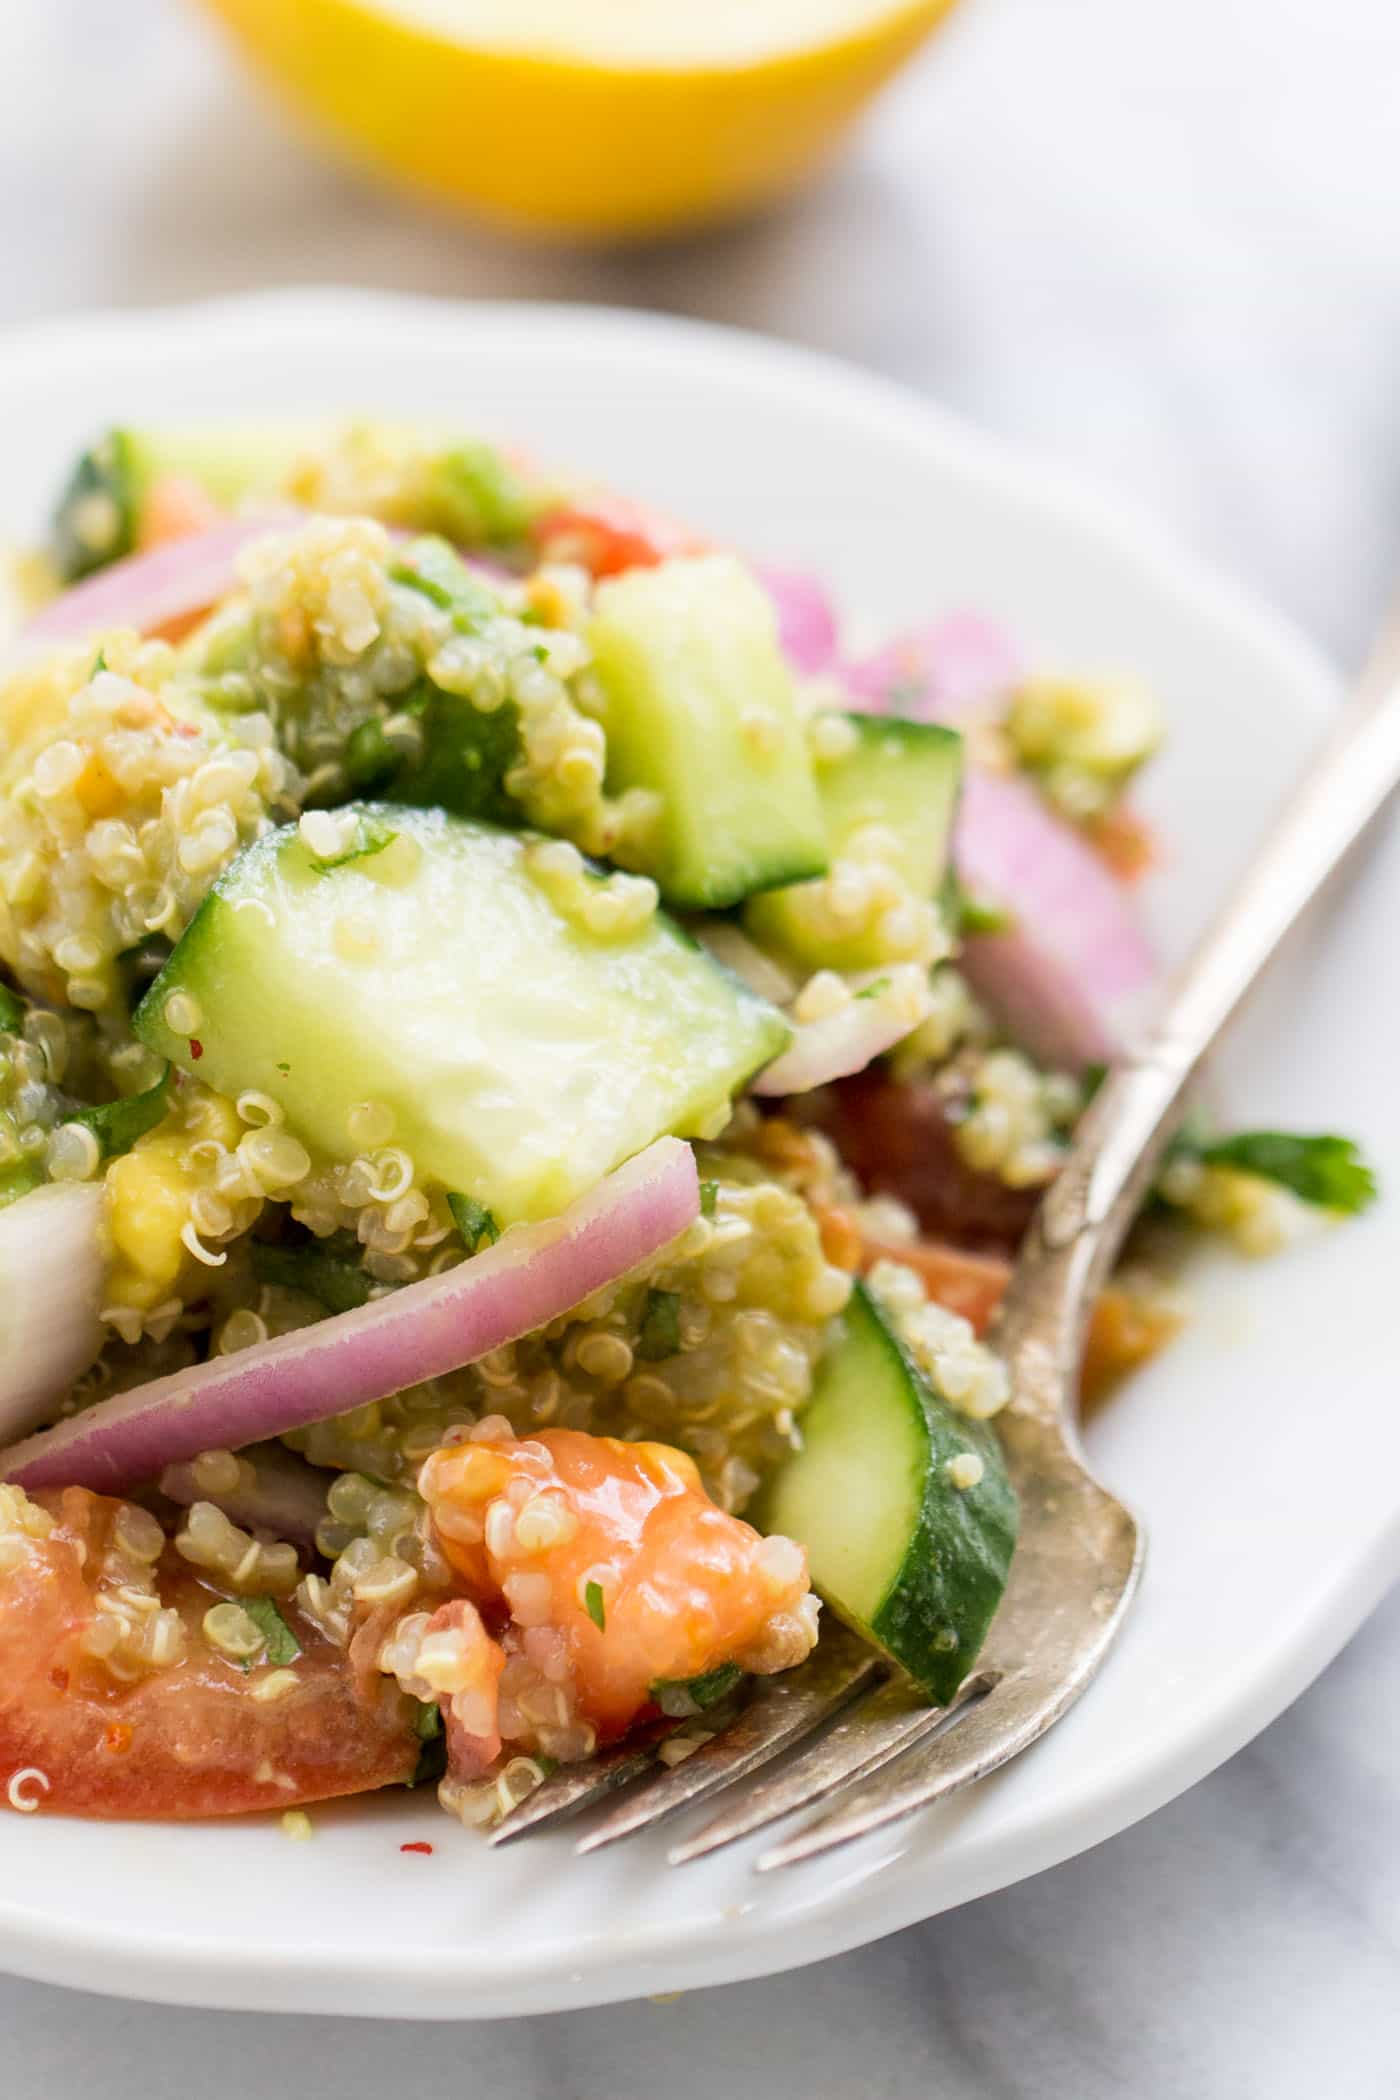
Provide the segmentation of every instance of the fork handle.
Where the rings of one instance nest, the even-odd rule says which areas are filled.
[[[1038,1414],[1065,1409],[1091,1298],[1109,1271],[1183,1114],[1184,1098],[1197,1067],[1279,945],[1400,782],[1400,605],[1397,600],[1376,642],[1358,686],[1237,887],[1168,985],[1157,1015],[1136,1047],[1115,1064],[1081,1120],[1064,1165],[1036,1214],[1002,1312],[996,1339],[1011,1361],[1017,1396]]]

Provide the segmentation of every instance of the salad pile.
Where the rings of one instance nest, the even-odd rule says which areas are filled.
[[[988,621],[958,613],[852,661],[823,589],[483,443],[416,429],[110,431],[73,469],[47,549],[15,564],[29,606],[0,671],[0,1784],[15,1811],[177,1818],[276,1808],[427,1778],[465,1824],[498,1821],[555,1767],[647,1726],[684,1756],[760,1675],[802,1663],[828,1606],[937,1702],[957,1690],[995,1613],[1015,1545],[1016,1506],[993,1426],[1009,1387],[985,1335],[1031,1211],[1154,968],[1131,893],[1156,850],[1126,791],[1162,735],[1156,704],[1135,684],[1035,673]],[[1370,1173],[1344,1139],[1191,1130],[1178,1144],[1126,1263],[1097,1306],[1084,1375],[1095,1391],[1163,1345],[1182,1316],[1169,1256],[1185,1225],[1224,1229],[1254,1252],[1371,1198]]]

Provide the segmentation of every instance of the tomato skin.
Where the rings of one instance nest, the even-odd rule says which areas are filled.
[[[185,1657],[173,1666],[124,1684],[81,1650],[81,1638],[95,1617],[95,1574],[120,1503],[76,1487],[29,1498],[57,1521],[47,1539],[6,1533],[0,1576],[0,1802],[9,1776],[32,1767],[49,1782],[25,1790],[43,1812],[107,1819],[176,1820],[275,1809],[375,1788],[411,1776],[419,1747],[412,1725],[413,1706],[386,1679],[364,1694],[354,1684],[346,1657],[288,1605],[279,1607],[302,1647],[294,1689],[276,1700],[258,1700],[253,1693],[272,1674],[265,1665],[246,1673],[211,1649],[199,1630],[203,1614],[221,1595],[197,1579],[168,1549],[160,1564],[161,1603],[178,1610],[185,1626]]]
[[[707,543],[678,523],[619,497],[602,496],[562,506],[542,517],[535,529],[537,547],[542,560],[576,562],[600,579],[617,575],[631,568],[655,566],[670,558],[707,552]]]

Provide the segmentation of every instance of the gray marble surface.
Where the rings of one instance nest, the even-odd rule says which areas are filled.
[[[1339,655],[1356,653],[1400,551],[1400,273],[1395,210],[1400,18],[1390,0],[979,0],[884,102],[853,154],[819,191],[788,212],[716,238],[621,257],[520,251],[387,198],[308,153],[246,88],[201,22],[169,0],[0,0],[0,323],[96,304],[142,304],[272,283],[344,281],[447,293],[595,299],[694,313],[805,340],[887,371],[1157,510],[1222,566],[1288,607]],[[738,2090],[800,2100],[1004,2100],[1394,2100],[1400,2084],[1400,1604],[1393,1598],[1316,1688],[1254,1745],[1183,1800],[1089,1856],[884,1944],[781,1980],[647,2005],[461,2030],[164,2012],[0,1980],[0,2091],[16,2100],[99,2090],[110,2100],[282,2093],[499,2092],[514,2100],[624,2100]]]

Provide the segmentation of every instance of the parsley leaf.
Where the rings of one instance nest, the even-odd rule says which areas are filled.
[[[411,1789],[424,1784],[433,1784],[443,1777],[446,1769],[447,1744],[439,1706],[436,1702],[422,1705],[414,1725],[414,1731],[421,1746],[414,1771],[405,1783]]]
[[[669,1717],[683,1719],[717,1705],[735,1689],[744,1674],[736,1663],[729,1662],[692,1678],[681,1680],[656,1680],[649,1689],[649,1697]]]
[[[447,1201],[454,1220],[470,1254],[474,1255],[500,1238],[500,1230],[492,1212],[474,1198],[460,1193],[448,1193]]]
[[[243,1599],[243,1607],[265,1636],[265,1661],[276,1666],[285,1666],[297,1660],[302,1652],[300,1643],[273,1600],[266,1596],[255,1596]]]
[[[1193,1148],[1204,1164],[1234,1168],[1284,1186],[1306,1204],[1352,1215],[1365,1209],[1378,1194],[1375,1176],[1353,1141],[1336,1135],[1299,1135],[1285,1132],[1261,1131],[1238,1134]]]
[[[699,1185],[700,1206],[701,1214],[707,1218],[712,1218],[716,1212],[719,1194],[719,1183],[714,1180],[702,1180]]]
[[[585,1585],[584,1596],[584,1604],[589,1616],[600,1632],[606,1631],[606,1612],[603,1592],[600,1584],[595,1580],[591,1580]]]
[[[874,1000],[889,990],[891,982],[889,975],[881,975],[853,995],[858,1000]]]
[[[6,986],[0,984],[0,1032],[14,1034],[18,1034],[22,1027],[25,1008],[19,997]]]
[[[645,1300],[635,1353],[646,1361],[658,1361],[677,1354],[681,1347],[679,1320],[680,1298],[679,1293],[650,1289]]]
[[[295,1244],[251,1241],[251,1261],[256,1280],[300,1292],[318,1301],[330,1313],[342,1313],[367,1303],[373,1282],[362,1264],[360,1242],[349,1232],[337,1232],[322,1240],[312,1239]]]
[[[171,1072],[169,1065],[153,1087],[139,1094],[75,1112],[65,1120],[80,1124],[90,1130],[98,1144],[101,1159],[105,1161],[130,1150],[138,1138],[161,1122],[167,1113]]]

